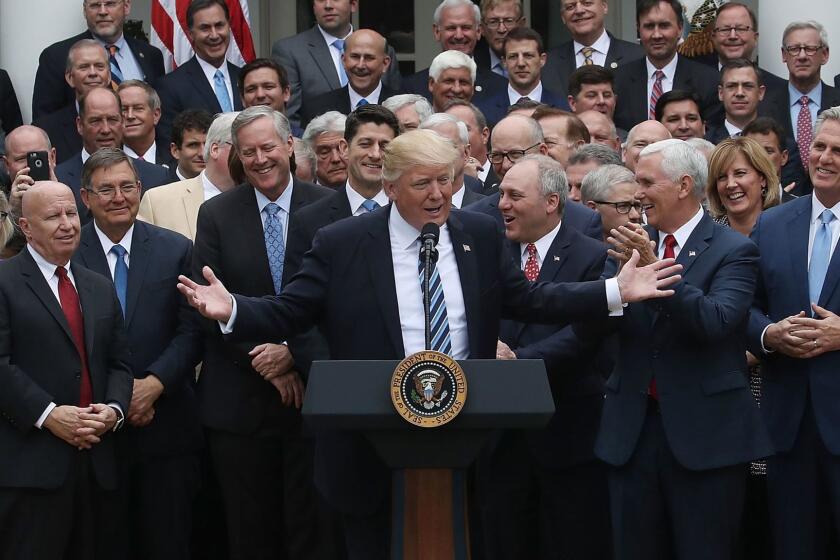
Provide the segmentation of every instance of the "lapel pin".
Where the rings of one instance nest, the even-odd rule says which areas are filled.
[[[471,247],[467,244],[463,244],[463,249],[465,252],[469,252],[471,251]]]
[[[554,255],[556,256],[552,257],[554,258],[554,261],[560,261],[560,260],[559,256]]]
[[[689,257],[693,257],[696,256],[696,252],[692,250],[693,251],[689,251],[688,255]]]
[[[618,66],[617,62],[612,62],[610,66],[613,69],[617,68]]]
[[[477,92],[481,92],[483,88],[479,85],[475,85],[474,88],[475,91]]]

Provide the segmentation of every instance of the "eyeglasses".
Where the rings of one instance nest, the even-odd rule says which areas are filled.
[[[506,157],[512,164],[526,155],[526,153],[535,147],[539,146],[543,142],[539,142],[523,150],[513,150],[506,152],[491,152],[488,157],[492,164],[502,164]]]
[[[616,211],[620,214],[629,214],[631,209],[635,209],[641,214],[642,204],[639,202],[616,202],[604,201],[592,200],[597,204],[610,205],[614,207]]]
[[[797,56],[803,50],[805,51],[806,55],[811,56],[815,55],[818,51],[825,47],[822,45],[806,45],[787,45],[782,47],[784,51],[788,54],[792,56]]]
[[[110,200],[114,198],[117,190],[121,192],[123,196],[130,196],[137,192],[140,183],[131,183],[129,184],[121,185],[117,187],[107,186],[94,190],[89,188],[85,188],[88,192],[96,195],[103,200]]]
[[[713,32],[717,35],[721,37],[727,37],[734,31],[736,35],[741,36],[753,30],[750,26],[729,26],[727,27],[718,27],[713,29]]]
[[[514,27],[522,18],[491,18],[484,21],[484,26],[490,29],[494,30],[499,28],[502,24],[509,29]]]
[[[87,4],[86,6],[88,10],[99,12],[103,6],[109,11],[114,10],[118,5],[122,4],[122,1],[110,0],[102,2],[92,2]]]

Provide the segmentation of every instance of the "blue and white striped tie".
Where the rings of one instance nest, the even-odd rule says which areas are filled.
[[[430,320],[431,326],[430,330],[431,350],[437,351],[450,355],[452,350],[449,325],[443,289],[441,279],[435,262],[433,260],[431,267],[429,286],[430,300]],[[424,278],[423,259],[421,258],[419,264],[419,272],[421,284],[421,290]]]

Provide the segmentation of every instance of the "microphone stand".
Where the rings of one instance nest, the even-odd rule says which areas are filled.
[[[431,272],[431,265],[434,260],[433,255],[436,251],[433,239],[425,239],[421,250],[423,254],[423,259],[424,265],[422,286],[425,330],[425,350],[431,350],[431,341],[430,292],[429,288]]]

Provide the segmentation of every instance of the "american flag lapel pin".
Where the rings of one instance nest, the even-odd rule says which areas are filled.
[[[559,256],[556,255],[552,258],[554,258],[554,261],[560,261],[560,260]]]
[[[467,244],[463,244],[463,249],[465,252],[469,252],[471,251],[471,247]]]
[[[688,253],[689,258],[690,257],[692,257],[696,256],[696,252],[692,250]]]

